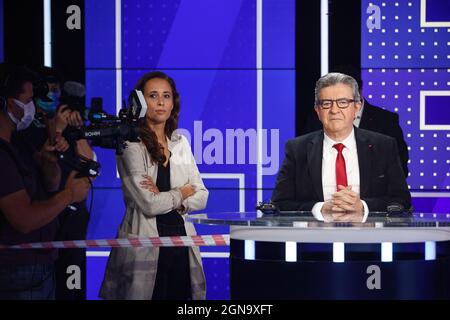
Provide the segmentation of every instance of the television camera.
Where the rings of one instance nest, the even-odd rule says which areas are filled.
[[[139,130],[138,121],[145,116],[147,109],[147,105],[141,91],[137,90],[133,90],[130,95],[128,101],[128,107],[123,107],[119,112],[118,116],[110,115],[104,112],[97,101],[96,108],[92,107],[88,114],[88,119],[91,125],[77,129],[72,130],[70,134],[72,138],[76,140],[83,139],[87,139],[91,140],[94,146],[116,150],[116,154],[121,155],[126,146],[125,141],[135,142],[139,141]]]

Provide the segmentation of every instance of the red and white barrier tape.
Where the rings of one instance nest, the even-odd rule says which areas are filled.
[[[196,236],[182,236],[160,237],[146,237],[134,238],[112,239],[84,240],[59,241],[32,243],[27,243],[9,246],[5,245],[0,245],[0,249],[43,249],[66,248],[91,248],[114,247],[173,247],[196,246],[228,246],[230,241],[229,235],[198,235]]]

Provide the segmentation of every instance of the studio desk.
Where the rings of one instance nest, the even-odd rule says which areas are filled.
[[[230,299],[450,299],[450,214],[421,213],[390,215],[378,212],[370,214],[364,223],[356,221],[346,222],[329,220],[325,222],[316,220],[310,212],[288,212],[266,215],[259,212],[234,212],[230,213],[214,213],[189,215],[189,220],[195,224],[230,225]]]

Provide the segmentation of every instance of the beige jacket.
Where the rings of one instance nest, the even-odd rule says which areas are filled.
[[[170,164],[170,180],[172,190],[156,194],[140,187],[144,174],[150,175],[156,185],[158,166],[151,163],[150,156],[143,143],[128,143],[123,155],[117,157],[117,164],[122,183],[123,194],[126,207],[126,212],[118,233],[118,238],[158,236],[155,216],[169,212],[174,209],[184,206],[183,218],[186,219],[184,214],[192,211],[204,209],[207,203],[208,193],[202,181],[188,142],[184,136],[174,133],[168,143],[168,147],[171,153]],[[100,290],[100,297],[107,299],[151,299],[157,270],[159,250],[158,248],[113,248],[109,257],[102,286]],[[205,299],[206,293],[206,287],[199,247],[190,247],[189,256],[192,296],[194,300]],[[188,183],[195,188],[195,194],[183,201],[179,188]],[[196,231],[192,223],[185,222],[186,235],[195,235]]]

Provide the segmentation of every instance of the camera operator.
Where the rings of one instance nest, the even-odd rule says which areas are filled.
[[[70,174],[61,191],[50,197],[48,192],[56,191],[60,187],[61,170],[54,152],[64,152],[68,147],[67,141],[59,134],[55,134],[54,141],[46,139],[42,146],[31,153],[28,145],[21,140],[13,138],[14,134],[27,129],[33,120],[35,109],[33,101],[35,75],[29,70],[22,67],[12,69],[2,82],[4,98],[0,102],[0,179],[2,183],[0,187],[0,245],[11,245],[32,242],[53,241],[58,225],[57,217],[69,204],[84,200],[91,186],[88,178],[75,178],[75,171]],[[34,249],[4,250],[0,251],[0,299],[54,299],[55,287],[54,262],[58,252],[53,249]]]
[[[36,116],[32,124],[28,130],[22,134],[28,139],[32,139],[34,144],[38,146],[42,144],[48,136],[52,136],[58,133],[62,133],[66,137],[66,132],[72,128],[79,128],[84,125],[83,119],[76,107],[81,104],[82,96],[73,97],[66,92],[62,98],[62,77],[55,69],[44,66],[40,72],[41,79],[45,82],[48,87],[48,93],[44,96],[35,97],[36,109]],[[86,139],[81,139],[77,141],[68,141],[73,147],[74,155],[80,155],[91,160],[94,155],[92,150]],[[77,105],[75,107],[70,105],[71,102]],[[84,92],[81,94],[84,96]]]
[[[69,132],[75,128],[80,128],[84,124],[78,107],[84,104],[84,86],[78,84],[83,90],[76,96],[72,96],[70,92],[62,92],[62,77],[54,68],[43,67],[39,72],[41,79],[46,82],[49,90],[45,96],[35,97],[37,115],[29,128],[18,135],[22,141],[27,141],[31,150],[40,147],[46,139],[52,140],[55,136],[62,135],[68,140],[69,148],[63,153],[67,158],[76,159],[80,156],[87,159],[92,159],[94,155],[92,150],[86,139],[77,140],[69,139]],[[55,264],[56,282],[56,291],[55,296],[57,300],[73,300],[77,299],[84,300],[86,296],[86,249],[81,249],[59,250],[58,258]],[[59,224],[55,239],[60,241],[85,239],[89,220],[89,214],[85,199],[64,209],[62,213],[58,216]],[[67,267],[75,264],[81,271],[81,288],[76,290],[70,290],[67,286]],[[62,170],[61,184],[59,190],[63,189],[66,181],[72,169],[70,165],[63,161],[58,162]]]

